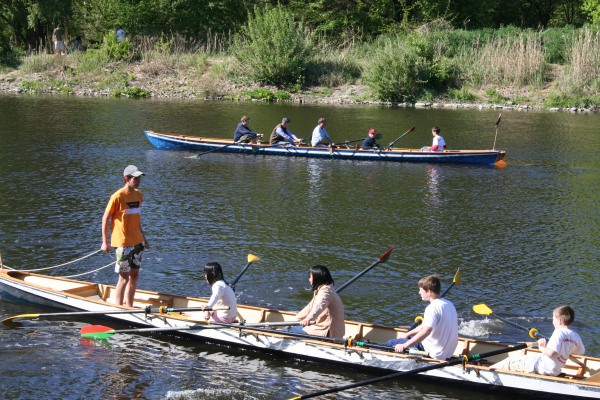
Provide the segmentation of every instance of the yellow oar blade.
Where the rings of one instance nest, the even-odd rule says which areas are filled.
[[[248,254],[247,262],[250,263],[257,262],[261,260],[261,258],[257,256],[252,254]]]
[[[457,271],[454,277],[453,282],[454,284],[459,285],[460,285],[461,281],[461,277],[462,273],[461,274],[460,268],[457,268]]]
[[[3,320],[2,321],[3,324],[9,324],[13,322],[13,320],[18,319],[25,319],[36,318],[40,316],[40,314],[20,314],[22,315],[18,315],[7,318]]]
[[[487,305],[483,304],[473,305],[473,311],[478,314],[489,315],[493,314],[492,313],[492,311]]]

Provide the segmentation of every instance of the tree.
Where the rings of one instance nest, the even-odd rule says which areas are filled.
[[[582,10],[589,16],[594,24],[596,24],[600,23],[600,0],[583,0]]]

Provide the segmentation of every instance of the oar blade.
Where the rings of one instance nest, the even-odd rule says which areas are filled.
[[[487,305],[483,304],[473,305],[473,311],[478,314],[487,315],[491,315],[492,313],[492,311]]]
[[[462,271],[461,273],[460,268],[457,268],[457,271],[453,279],[453,283],[457,285],[460,285],[461,281]]]
[[[395,245],[394,245],[383,255],[379,258],[378,263],[384,263],[389,260],[390,257],[395,247]]]
[[[81,328],[80,332],[82,337],[86,338],[99,339],[106,339],[112,337],[116,333],[114,329],[106,326],[98,325],[88,325],[90,326],[85,326]]]
[[[248,254],[247,261],[249,263],[257,262],[261,260],[261,258],[260,257],[253,254]]]
[[[501,121],[501,113],[500,113],[497,119],[495,124],[496,126],[497,127],[498,127]]]
[[[18,315],[10,317],[9,317],[3,320],[2,321],[3,324],[13,324],[17,322],[13,320],[20,319],[28,319],[37,318],[41,315],[39,314],[20,314],[22,315]]]

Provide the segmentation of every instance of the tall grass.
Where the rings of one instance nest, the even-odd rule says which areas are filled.
[[[573,43],[568,54],[569,66],[567,69],[567,84],[580,88],[588,92],[593,91],[597,92],[600,88],[600,31],[593,31],[589,28],[584,28],[577,33],[573,40]]]
[[[461,58],[464,66],[464,74],[466,82],[476,85],[491,85],[521,87],[529,85],[539,87],[547,80],[548,68],[540,35],[535,32],[529,32],[513,37],[506,37],[498,36],[480,46],[475,43],[472,49],[466,49]]]

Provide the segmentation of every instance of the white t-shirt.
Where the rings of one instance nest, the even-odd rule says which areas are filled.
[[[212,294],[207,304],[207,307],[212,307],[229,306],[229,310],[223,310],[215,311],[220,319],[229,319],[234,318],[237,314],[237,300],[234,292],[230,286],[226,284],[223,280],[219,280],[212,285]]]
[[[546,347],[558,353],[555,357],[550,357],[544,354],[540,355],[535,365],[535,371],[541,374],[555,376],[561,373],[561,369],[565,364],[571,354],[584,355],[585,348],[579,334],[568,328],[556,328],[548,341]]]
[[[437,145],[438,147],[435,151],[443,151],[446,145],[445,141],[442,136],[438,135],[439,136],[434,136],[432,144],[432,148],[433,147]]]
[[[431,302],[426,308],[424,314],[423,327],[428,327],[433,328],[431,332],[422,342],[424,348],[432,358],[444,360],[452,356],[458,344],[458,320],[456,310],[451,302],[442,298],[438,298]]]

